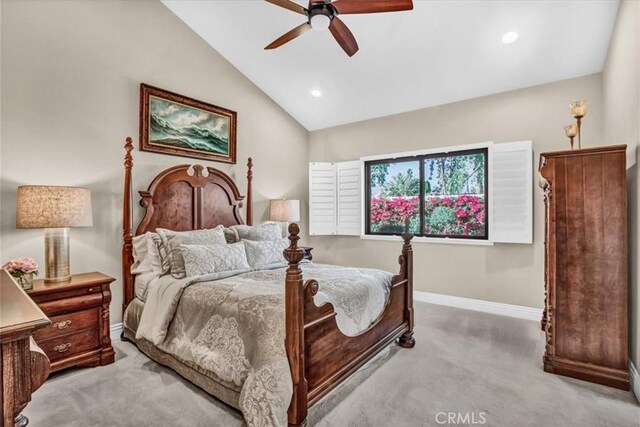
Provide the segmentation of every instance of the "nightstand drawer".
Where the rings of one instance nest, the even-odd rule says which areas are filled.
[[[100,308],[97,307],[92,309],[55,316],[50,317],[52,324],[47,327],[40,330],[34,335],[37,342],[76,332],[84,329],[95,328],[99,328]]]
[[[95,329],[90,329],[74,334],[66,335],[44,341],[38,342],[38,344],[44,351],[48,357],[52,362],[59,359],[75,354],[94,349],[99,348],[100,342],[98,331]]]
[[[68,298],[55,300],[44,302],[36,301],[41,309],[50,317],[54,316],[60,313],[71,311],[77,311],[93,307],[97,307],[101,305],[103,301],[103,295],[99,292],[94,294],[90,294]]]

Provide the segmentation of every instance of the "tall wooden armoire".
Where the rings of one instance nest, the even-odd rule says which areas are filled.
[[[628,358],[628,291],[626,145],[611,146],[544,153],[540,157],[540,186],[544,189],[545,209],[545,307],[541,326],[546,333],[546,347],[543,361],[545,371],[624,389],[629,389]]]

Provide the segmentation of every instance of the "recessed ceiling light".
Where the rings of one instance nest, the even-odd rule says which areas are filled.
[[[320,97],[322,96],[322,92],[318,89],[314,89],[310,92],[312,96],[316,97]]]
[[[505,44],[510,44],[515,42],[518,38],[518,33],[516,32],[511,31],[506,33],[502,36],[502,42]]]

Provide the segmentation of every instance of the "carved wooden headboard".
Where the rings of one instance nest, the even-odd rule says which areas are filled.
[[[225,173],[215,168],[184,164],[172,167],[161,172],[154,178],[146,191],[140,191],[140,204],[145,210],[145,214],[134,235],[141,235],[148,231],[154,231],[158,228],[165,228],[178,231],[205,229],[223,225],[227,227],[232,225],[245,224],[241,214],[244,199],[233,180]],[[123,311],[135,296],[134,279],[130,269],[133,263],[132,204],[132,186],[131,182],[133,163],[131,152],[133,148],[132,139],[127,137],[125,145],[125,168],[123,214],[123,244],[122,257],[124,293]],[[252,158],[248,159],[247,186],[246,224],[252,225]]]

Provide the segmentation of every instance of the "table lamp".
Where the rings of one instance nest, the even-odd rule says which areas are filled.
[[[44,228],[45,240],[45,282],[63,282],[70,280],[69,245],[69,227],[83,227],[92,226],[92,217],[91,194],[88,189],[73,187],[51,186],[18,186],[16,224],[19,229],[38,228]]]
[[[282,222],[284,223],[284,227],[285,231],[288,227],[288,223],[300,221],[300,201],[298,200],[277,199],[277,200],[270,200],[269,218],[271,221]]]

